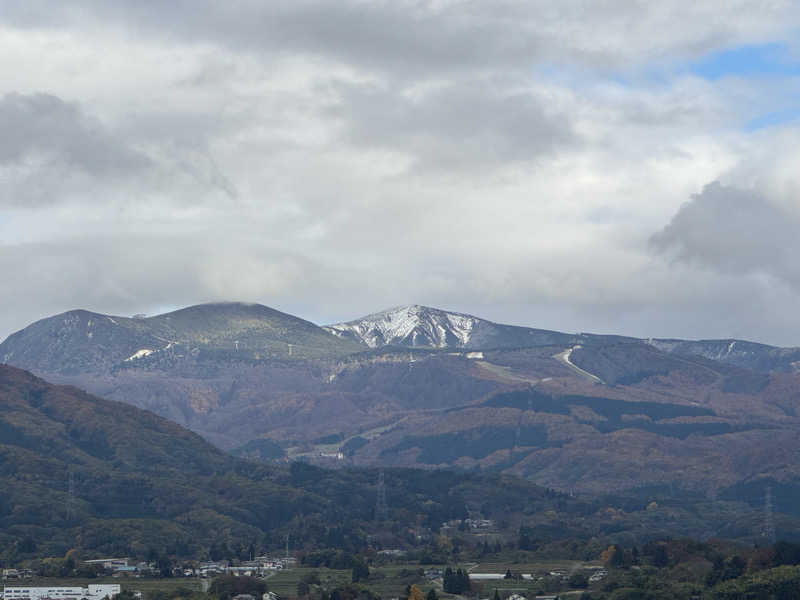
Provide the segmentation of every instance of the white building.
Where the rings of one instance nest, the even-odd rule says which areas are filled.
[[[4,588],[3,600],[80,600],[84,599],[91,600],[102,600],[107,597],[110,599],[121,592],[119,584],[104,584],[100,585],[90,585],[86,588],[82,587],[69,587],[63,586],[43,587],[21,586]]]
[[[100,559],[95,559],[82,561],[86,564],[95,565],[100,565],[104,568],[108,570],[113,570],[119,567],[128,567],[129,558],[104,558]]]

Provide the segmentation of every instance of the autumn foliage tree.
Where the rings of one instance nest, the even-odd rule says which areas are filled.
[[[411,584],[409,592],[408,600],[425,600],[425,597],[422,591],[416,584]]]
[[[614,545],[610,545],[607,549],[602,552],[600,557],[606,567],[621,567],[624,563],[624,553],[623,549]]]

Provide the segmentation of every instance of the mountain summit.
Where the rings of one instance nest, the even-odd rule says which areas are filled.
[[[126,317],[106,315],[83,310],[75,310],[43,319],[8,337],[0,346],[0,361],[36,371],[54,373],[105,372],[127,364],[179,359],[183,357],[213,354],[219,358],[233,354],[239,359],[288,359],[319,358],[342,355],[360,350],[357,344],[335,337],[313,323],[259,304],[224,302],[197,305],[150,317]]]
[[[415,304],[392,308],[348,322],[324,326],[326,330],[342,338],[355,340],[371,348],[390,346],[441,348],[488,348],[537,346],[568,342],[573,336],[556,332],[499,324],[470,315]]]

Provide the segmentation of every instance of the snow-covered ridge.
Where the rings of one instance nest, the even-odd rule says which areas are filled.
[[[736,358],[744,358],[751,357],[757,354],[774,352],[782,349],[746,341],[729,339],[717,340],[697,340],[655,339],[651,338],[643,341],[663,352],[687,354],[694,355],[717,361],[724,361]]]
[[[323,327],[328,331],[340,337],[354,338],[372,348],[388,345],[395,345],[442,348],[468,345],[475,327],[480,323],[489,323],[474,316],[417,305],[409,305],[388,309],[351,322],[335,324]]]

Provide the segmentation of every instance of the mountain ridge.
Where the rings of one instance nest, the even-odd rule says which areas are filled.
[[[258,304],[226,302],[196,305],[149,317],[126,317],[107,315],[78,309],[41,319],[13,334],[0,344],[0,361],[36,371],[59,373],[71,373],[84,371],[107,372],[127,362],[156,358],[164,353],[178,356],[205,351],[235,353],[257,360],[261,358],[321,358],[352,353],[359,350],[355,343],[340,339],[307,320]]]
[[[500,324],[468,314],[412,304],[394,307],[351,321],[323,326],[326,330],[343,338],[354,339],[371,348],[389,346],[447,348],[472,348],[509,347],[531,345],[547,345],[566,342],[572,336],[558,332]]]
[[[415,304],[397,306],[348,321],[326,325],[322,327],[340,337],[354,340],[372,349],[390,346],[418,348],[459,349],[478,349],[528,347],[590,343],[596,341],[644,342],[668,354],[702,357],[711,360],[764,372],[774,370],[789,372],[800,371],[800,347],[783,347],[733,338],[713,339],[641,338],[611,334],[579,333],[568,333],[525,326],[501,324],[469,314]]]
[[[225,301],[193,305],[157,315],[128,317],[75,309],[40,319],[9,335],[0,345],[0,361],[32,369],[61,372],[41,356],[72,352],[75,348],[59,347],[77,342],[78,335],[64,335],[70,328],[85,336],[84,346],[99,344],[107,355],[98,368],[139,359],[182,345],[187,352],[197,349],[244,352],[255,359],[288,357],[313,358],[337,357],[390,346],[457,350],[572,345],[602,341],[642,342],[668,354],[698,357],[764,372],[774,370],[789,372],[800,370],[800,347],[783,347],[733,338],[713,339],[641,338],[609,334],[573,333],[498,323],[466,313],[415,304],[397,306],[348,321],[319,326],[308,320],[256,303]],[[47,335],[51,350],[24,347],[28,338]],[[99,360],[84,354],[72,362]],[[53,326],[63,320],[61,331]],[[102,341],[93,340],[99,329],[100,336]],[[115,332],[102,331],[111,327]],[[79,351],[86,352],[78,343]]]
[[[800,487],[800,461],[791,442],[800,433],[800,381],[793,350],[737,341],[652,340],[610,335],[570,334],[499,325],[470,316],[417,305],[376,313],[359,332],[366,336],[374,324],[387,346],[338,337],[309,322],[258,305],[211,304],[142,319],[120,319],[78,312],[43,320],[0,345],[0,356],[56,383],[68,383],[104,397],[148,409],[191,429],[223,449],[292,460],[331,461],[360,466],[392,465],[491,470],[518,474],[547,487],[601,492],[641,485],[679,484],[709,494],[769,476],[793,490]],[[527,402],[497,404],[498,394],[536,392]],[[586,455],[602,467],[588,468]]]

